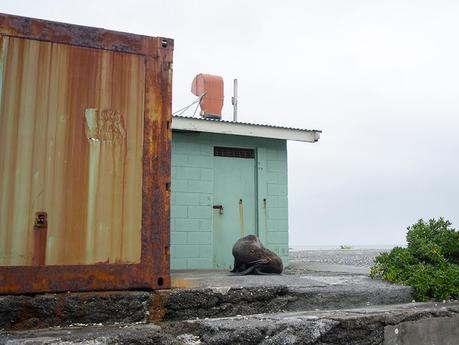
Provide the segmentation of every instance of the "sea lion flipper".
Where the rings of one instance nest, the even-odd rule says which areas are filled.
[[[249,264],[254,265],[262,264],[266,264],[270,262],[271,261],[265,258],[262,259],[260,259],[249,262]]]
[[[255,268],[257,266],[251,266],[249,267],[245,270],[241,272],[238,273],[238,275],[247,275],[251,273]]]
[[[237,272],[238,268],[239,268],[239,264],[237,260],[235,259],[234,261],[234,265],[232,270],[230,272],[232,273]]]
[[[269,273],[265,273],[261,271],[257,268],[255,268],[254,271],[255,274],[260,275],[266,275]]]
[[[265,272],[261,271],[258,267],[254,269],[253,273],[259,275],[266,275],[281,274],[281,272]]]

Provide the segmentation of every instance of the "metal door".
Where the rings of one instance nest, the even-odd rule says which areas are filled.
[[[3,90],[0,100],[0,164],[2,197],[0,201],[0,266],[93,264],[100,262],[139,263],[141,254],[142,162],[145,67],[145,56],[100,50],[28,39],[0,36],[2,51],[0,57],[4,67],[1,71]]]
[[[214,205],[213,220],[214,242],[214,268],[227,269],[232,268],[234,261],[232,254],[232,246],[238,239],[249,234],[257,234],[256,207],[256,196],[255,153],[253,149],[247,149],[220,147],[214,147]]]
[[[0,293],[31,293],[52,291],[155,288],[169,286],[169,236],[170,124],[171,70],[173,42],[167,39],[146,37],[0,14],[0,191]]]

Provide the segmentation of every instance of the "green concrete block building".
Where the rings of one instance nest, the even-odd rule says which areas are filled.
[[[288,266],[288,190],[287,167],[287,140],[314,142],[318,141],[321,132],[316,130],[306,130],[232,122],[212,119],[182,117],[174,116],[172,123],[173,134],[172,139],[171,251],[171,269],[229,269],[233,267],[232,246],[241,237],[251,234],[257,235],[265,246],[278,254],[284,262],[284,266]]]

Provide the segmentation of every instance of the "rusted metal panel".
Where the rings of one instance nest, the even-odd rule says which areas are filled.
[[[107,30],[100,28],[88,27],[24,17],[9,15],[0,13],[0,33],[12,37],[20,37],[44,41],[67,44],[86,47],[133,53],[144,55],[159,56],[157,40],[163,48],[169,48],[173,43],[171,39],[151,37]]]
[[[0,293],[15,293],[48,291],[155,288],[169,287],[169,227],[172,51],[173,40],[147,37],[5,15],[0,15],[0,165],[2,194],[0,201]],[[46,212],[47,227],[36,226],[36,212]]]
[[[125,262],[137,264],[140,260],[141,197],[143,128],[143,110],[145,75],[145,56],[84,48],[17,38],[6,38],[8,52],[4,60],[4,95],[0,112],[2,120],[0,154],[2,158],[1,171],[5,202],[0,203],[1,240],[0,247],[6,255],[0,256],[0,265],[32,265],[35,213],[41,210],[47,211],[48,229],[45,264],[51,265]]]

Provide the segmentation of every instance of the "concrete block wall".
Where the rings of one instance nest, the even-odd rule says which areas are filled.
[[[284,263],[284,267],[288,265],[288,190],[287,167],[287,152],[285,140],[269,140],[264,142],[264,145],[258,148],[258,182],[259,236],[262,242],[267,247],[280,255]]]
[[[172,185],[171,208],[171,269],[204,269],[212,268],[212,246],[213,242],[212,233],[212,201],[213,179],[213,148],[192,137],[174,134],[172,142]]]
[[[213,146],[244,147],[256,149],[257,170],[258,204],[258,234],[264,245],[279,254],[283,258],[284,266],[288,266],[288,247],[287,152],[285,140],[269,139],[205,133],[174,132],[172,142],[172,185],[171,208],[171,269],[213,269]],[[227,249],[231,250],[232,244]]]

